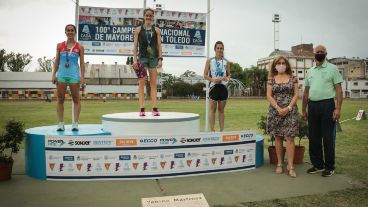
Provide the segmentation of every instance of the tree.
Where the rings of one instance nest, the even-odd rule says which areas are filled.
[[[267,70],[263,69],[259,69],[258,67],[254,66],[253,66],[249,69],[245,70],[245,86],[251,88],[251,94],[254,96],[258,96],[265,95],[266,88],[267,74],[268,76]]]
[[[198,83],[193,84],[192,87],[192,94],[196,96],[205,97],[205,93],[207,93],[202,89],[206,87],[205,83],[198,82]]]
[[[230,66],[231,78],[238,79],[236,80],[244,81],[244,70],[238,63],[234,63],[230,62]]]
[[[176,96],[181,97],[185,97],[192,94],[191,86],[192,85],[183,81],[178,81],[173,84],[173,95]]]
[[[10,56],[6,63],[9,70],[13,72],[23,72],[26,65],[27,65],[31,62],[32,58],[32,56],[31,55],[27,53],[28,54],[23,54],[19,53],[15,54],[16,53],[12,52],[8,55]]]
[[[161,73],[162,85],[163,90],[167,91],[166,92],[166,95],[169,96],[173,96],[173,85],[178,79],[177,77],[171,74],[167,73]]]
[[[6,54],[6,53],[5,49],[1,49],[0,52],[0,72],[5,72],[6,66],[6,64],[9,58],[9,54]]]
[[[53,60],[51,59],[47,59],[45,55],[42,60],[42,58],[38,58],[39,68],[37,71],[40,72],[52,72],[53,66]]]
[[[190,70],[186,70],[180,77],[195,77],[196,75],[196,73],[195,72]]]

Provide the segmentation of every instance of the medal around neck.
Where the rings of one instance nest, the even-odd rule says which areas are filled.
[[[149,45],[147,48],[147,50],[148,54],[152,54],[152,49]]]

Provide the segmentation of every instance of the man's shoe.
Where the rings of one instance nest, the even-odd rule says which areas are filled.
[[[325,177],[330,177],[334,174],[334,170],[325,170],[322,172],[322,176]]]
[[[78,124],[78,122],[74,122],[73,124],[72,122],[72,131],[79,131]]]
[[[315,167],[313,167],[309,169],[308,168],[307,173],[312,174],[316,174],[316,173],[324,171],[324,169],[320,169]]]
[[[59,122],[57,129],[57,131],[64,131],[65,130],[64,123],[65,122]]]

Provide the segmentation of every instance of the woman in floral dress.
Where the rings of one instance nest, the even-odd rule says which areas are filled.
[[[279,174],[283,173],[283,162],[282,158],[283,150],[283,140],[286,139],[286,148],[288,159],[287,171],[288,175],[295,178],[296,174],[293,165],[294,152],[295,148],[294,137],[297,136],[299,131],[298,126],[298,110],[297,106],[298,90],[298,81],[296,77],[292,75],[292,71],[289,63],[286,57],[282,56],[278,56],[273,60],[268,79],[267,86],[267,99],[270,103],[268,117],[268,124],[267,133],[275,137],[275,144],[278,161],[275,172]]]

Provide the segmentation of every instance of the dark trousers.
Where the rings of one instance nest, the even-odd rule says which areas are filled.
[[[323,168],[327,170],[335,170],[335,150],[336,124],[333,120],[333,112],[335,108],[335,104],[334,99],[326,99],[328,100],[316,101],[308,101],[308,118],[309,140],[309,152],[311,161],[314,167],[321,169]],[[323,152],[322,149],[322,142],[323,144]],[[323,153],[325,158],[323,160]]]

